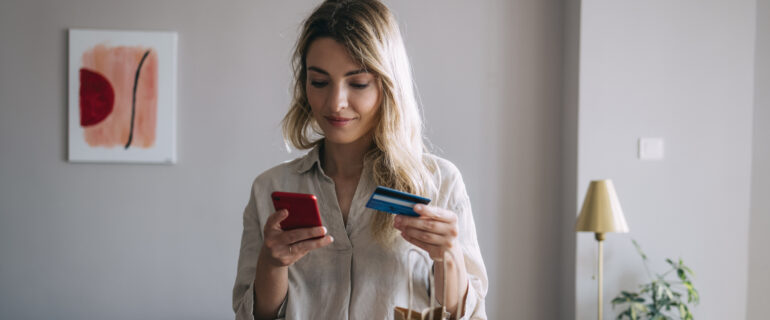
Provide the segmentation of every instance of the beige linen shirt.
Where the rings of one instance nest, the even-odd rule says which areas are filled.
[[[263,226],[268,216],[275,211],[270,196],[273,191],[281,191],[314,194],[317,198],[323,224],[335,241],[328,246],[312,251],[289,267],[288,276],[288,293],[279,311],[278,319],[393,319],[393,307],[407,307],[409,302],[408,269],[413,271],[413,309],[418,310],[428,307],[430,301],[428,279],[432,264],[426,252],[418,248],[421,255],[412,253],[411,265],[407,255],[410,248],[417,248],[399,236],[392,248],[384,248],[373,239],[370,226],[373,215],[382,214],[364,206],[376,187],[372,179],[370,164],[366,163],[354,195],[346,225],[338,204],[334,183],[322,170],[319,159],[319,148],[315,147],[304,156],[269,169],[254,179],[249,200],[243,215],[243,231],[236,279],[233,292],[233,306],[237,319],[253,319],[254,297],[253,285],[258,255],[263,243]],[[488,288],[487,274],[479,249],[471,206],[462,178],[457,168],[450,162],[434,155],[429,155],[430,159],[436,162],[438,170],[432,174],[440,191],[430,205],[449,209],[458,215],[458,241],[463,253],[468,276],[468,294],[464,305],[465,313],[463,319],[486,319],[484,299]]]

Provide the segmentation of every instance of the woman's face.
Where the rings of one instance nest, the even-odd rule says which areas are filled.
[[[351,143],[363,138],[367,138],[377,122],[377,112],[379,108],[381,92],[378,80],[374,75],[364,71],[362,66],[353,61],[343,45],[330,38],[320,38],[315,40],[310,44],[306,57],[307,74],[306,85],[306,93],[314,118],[320,126],[328,142],[343,144]]]

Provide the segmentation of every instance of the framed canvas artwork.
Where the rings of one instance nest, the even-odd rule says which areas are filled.
[[[69,162],[111,162],[176,164],[176,82],[177,60],[177,34],[173,32],[120,31],[69,29]]]

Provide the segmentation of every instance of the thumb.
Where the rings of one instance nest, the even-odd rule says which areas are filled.
[[[281,209],[273,214],[269,219],[269,220],[271,220],[266,223],[270,228],[275,229],[281,230],[280,223],[286,219],[288,217],[289,213],[287,209]]]

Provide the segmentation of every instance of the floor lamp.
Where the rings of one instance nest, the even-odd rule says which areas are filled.
[[[611,180],[595,180],[590,182],[575,228],[575,232],[594,232],[598,245],[598,319],[602,320],[602,284],[603,262],[603,246],[604,234],[608,232],[625,233],[629,232],[618,198]]]

